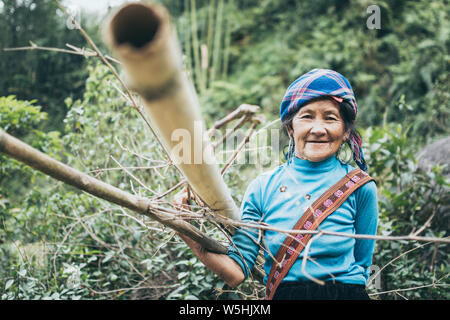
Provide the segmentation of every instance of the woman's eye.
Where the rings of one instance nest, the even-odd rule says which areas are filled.
[[[326,120],[332,120],[333,121],[338,120],[334,117],[327,117]]]

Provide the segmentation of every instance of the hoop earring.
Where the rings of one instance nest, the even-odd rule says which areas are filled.
[[[295,145],[294,141],[292,137],[290,137],[288,149],[286,156],[287,164],[290,164],[292,161],[295,151]]]
[[[348,143],[349,142],[343,142],[336,153],[336,158],[342,162],[345,163],[349,163],[351,160],[352,154],[350,146]],[[349,152],[350,150],[350,154]]]

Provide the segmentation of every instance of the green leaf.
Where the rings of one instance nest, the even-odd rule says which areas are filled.
[[[15,280],[11,279],[7,281],[5,286],[5,290],[6,290],[15,282],[13,281]]]

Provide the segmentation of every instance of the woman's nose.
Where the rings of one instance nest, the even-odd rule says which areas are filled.
[[[310,134],[313,134],[319,136],[325,135],[327,132],[324,124],[323,121],[322,121],[317,120],[312,122],[311,127]]]

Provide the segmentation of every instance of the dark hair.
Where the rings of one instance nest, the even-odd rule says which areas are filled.
[[[356,117],[352,105],[345,100],[338,104],[339,106],[340,115],[343,120],[344,124],[344,132],[349,132],[349,136],[356,135],[357,137],[361,137],[355,126],[355,121]],[[282,128],[284,133],[290,138],[288,130],[292,130],[292,121],[295,115],[297,114],[298,110],[289,114],[282,122]],[[328,100],[338,103],[331,96],[321,96],[316,98],[312,99],[306,104],[304,106],[310,103],[319,101]],[[337,156],[340,152],[341,148],[337,151]]]

